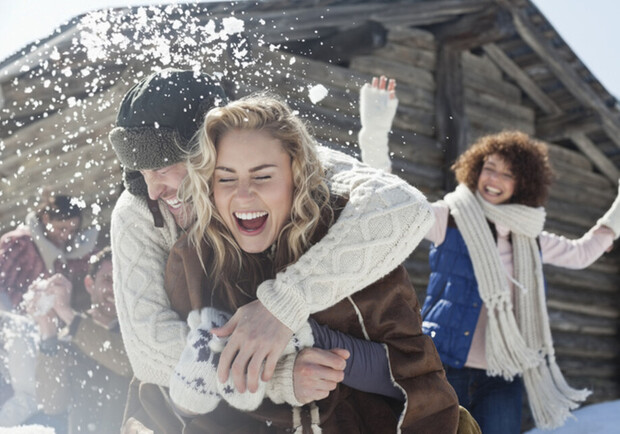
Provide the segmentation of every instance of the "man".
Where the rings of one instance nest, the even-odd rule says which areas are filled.
[[[126,355],[117,321],[113,291],[113,280],[111,250],[107,247],[92,257],[88,274],[83,282],[91,298],[91,308],[82,313],[73,309],[71,303],[72,284],[63,276],[58,274],[36,283],[31,290],[34,294],[28,303],[28,310],[38,325],[41,336],[36,368],[37,400],[43,411],[49,415],[68,414],[68,433],[88,432],[107,433],[119,433],[129,384],[132,373],[129,361]],[[53,305],[46,313],[43,300],[46,295],[52,298]],[[59,329],[59,320],[68,326]]]

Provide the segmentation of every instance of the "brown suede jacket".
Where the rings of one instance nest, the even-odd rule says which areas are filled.
[[[439,358],[431,339],[421,332],[420,306],[406,270],[401,266],[385,277],[332,307],[312,315],[316,321],[360,339],[368,339],[385,345],[393,379],[407,398],[402,402],[374,394],[362,392],[340,385],[325,399],[303,407],[295,424],[291,405],[275,405],[268,399],[254,412],[242,412],[232,408],[222,401],[215,411],[192,419],[184,419],[175,415],[167,397],[159,387],[134,382],[125,417],[133,416],[158,433],[220,433],[264,433],[311,432],[311,413],[318,408],[322,433],[390,433],[445,434],[456,433],[459,425],[459,408],[455,392],[447,381]],[[246,295],[222,293],[226,291],[215,288],[202,269],[196,251],[184,236],[178,240],[170,254],[166,271],[166,288],[172,309],[185,319],[190,311],[204,306],[208,302],[220,309],[233,313],[239,305],[255,300],[255,287],[248,282],[238,282]],[[268,258],[262,254],[263,277],[272,278],[275,272]],[[204,260],[208,265],[211,252],[207,246],[203,246]],[[326,227],[317,230],[314,242],[328,231]]]

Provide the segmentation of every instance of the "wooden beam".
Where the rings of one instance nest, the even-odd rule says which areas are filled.
[[[452,164],[460,154],[466,150],[469,125],[465,115],[464,102],[463,71],[461,60],[461,51],[442,45],[439,50],[437,62],[436,77],[436,111],[437,140],[445,146],[444,173],[445,190],[450,191],[455,187],[456,182],[449,169]]]
[[[316,37],[316,34],[312,39],[291,41],[286,43],[288,52],[309,56],[315,60],[338,64],[345,64],[349,63],[352,57],[372,53],[372,51],[385,45],[387,40],[387,31],[381,24],[371,21],[367,21],[358,25],[343,27],[328,35]]]
[[[371,18],[387,25],[396,25],[400,24],[412,27],[448,21],[465,14],[476,13],[489,7],[489,0],[433,0],[435,1],[407,2],[395,3],[383,8],[380,12],[375,12]]]
[[[514,27],[510,13],[496,6],[490,6],[487,3],[487,8],[482,12],[465,15],[458,20],[435,26],[432,30],[438,41],[454,49],[467,50],[500,40],[515,34],[516,30]]]
[[[591,140],[582,132],[573,132],[570,136],[570,138],[575,144],[593,163],[601,172],[615,184],[620,178],[620,171],[611,160],[609,160]]]
[[[596,112],[590,112],[583,113],[569,113],[559,116],[539,117],[536,121],[536,129],[535,136],[549,142],[555,142],[569,138],[572,133],[578,131],[588,134],[596,131],[600,131],[602,127],[600,118]]]
[[[536,83],[494,43],[483,45],[483,50],[500,69],[507,75],[512,78],[535,103],[548,115],[560,115],[562,111],[536,84]]]
[[[620,318],[620,313],[617,308],[606,306],[601,306],[577,304],[570,302],[561,301],[561,300],[548,299],[547,304],[548,308],[553,309],[581,314],[595,317],[599,317],[615,319]]]
[[[550,69],[572,95],[584,105],[595,110],[600,114],[602,122],[611,140],[620,148],[620,117],[610,109],[585,80],[580,77],[574,67],[568,62],[561,58],[557,51],[552,45],[535,27],[523,8],[516,6],[509,0],[495,0],[511,11],[515,28],[521,37]]]

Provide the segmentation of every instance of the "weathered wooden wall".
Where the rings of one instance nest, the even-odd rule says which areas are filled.
[[[216,62],[204,58],[202,70],[218,74],[233,98],[265,88],[284,96],[310,124],[316,137],[323,143],[357,156],[358,88],[376,74],[396,78],[399,106],[390,140],[394,172],[424,192],[430,200],[438,200],[451,189],[449,167],[458,153],[482,134],[516,128],[548,141],[556,177],[547,208],[547,230],[576,239],[589,229],[613,201],[617,188],[612,181],[616,168],[600,150],[616,146],[614,140],[600,134],[601,117],[593,112],[579,113],[577,127],[567,132],[566,124],[575,113],[575,101],[544,90],[516,63],[533,64],[531,52],[528,59],[509,59],[507,54],[524,42],[505,29],[505,12],[487,6],[495,1],[468,1],[412,2],[387,10],[381,2],[358,2],[323,9],[308,7],[284,15],[281,10],[245,11],[246,31],[251,42],[245,63],[223,56]],[[93,60],[72,45],[76,30],[68,29],[54,38],[57,54],[40,61],[41,65],[0,77],[0,90],[5,102],[0,117],[0,233],[18,224],[44,187],[81,197],[88,206],[89,219],[106,228],[121,181],[120,167],[106,138],[123,94],[136,80],[154,68],[165,66],[187,67],[191,65],[177,60],[164,64],[154,60],[147,62],[130,46],[106,60]],[[548,303],[560,365],[573,385],[593,388],[592,402],[619,398],[620,256],[617,251],[603,257],[585,271],[572,271],[545,266],[548,288]],[[425,241],[407,260],[408,271],[422,300],[428,279],[428,245]],[[310,87],[321,84],[328,89],[327,97],[313,105],[308,96]],[[198,11],[191,15],[203,23],[230,14],[226,6],[202,17]],[[462,18],[453,26],[440,26],[455,14]],[[83,71],[91,69],[98,78],[96,83]],[[481,13],[468,22],[467,13]],[[492,42],[510,33],[501,44]],[[455,37],[460,30],[467,38]],[[473,24],[484,23],[480,30]],[[365,22],[372,13],[372,23]]]

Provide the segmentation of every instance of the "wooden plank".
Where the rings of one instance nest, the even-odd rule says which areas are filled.
[[[405,64],[401,62],[385,59],[375,56],[360,56],[352,59],[350,66],[352,70],[360,71],[377,76],[384,75],[388,75],[392,78],[394,78],[399,82],[407,83],[411,85],[418,86],[430,91],[435,91],[435,79],[431,71]]]
[[[502,71],[488,57],[483,54],[482,55],[474,54],[468,51],[462,51],[462,57],[463,67],[467,72],[469,74],[481,75],[489,79],[496,81],[503,81],[503,76]]]
[[[555,179],[550,190],[550,197],[558,201],[573,202],[591,207],[603,209],[609,205],[609,192],[594,188],[575,182],[568,183]],[[567,177],[571,177],[569,173]]]
[[[511,119],[519,123],[526,123],[531,126],[532,131],[535,119],[535,114],[533,109],[520,104],[511,102],[504,99],[497,98],[496,96],[476,91],[466,87],[464,93],[466,107],[476,107],[482,111],[486,111],[494,117],[502,117],[507,119]]]
[[[516,86],[504,80],[493,80],[488,77],[476,74],[464,69],[463,72],[463,80],[464,86],[477,90],[483,93],[491,94],[509,101],[520,101],[521,97],[521,90]]]
[[[534,127],[533,123],[525,120],[512,119],[508,116],[504,116],[492,112],[474,104],[465,104],[465,113],[472,125],[482,126],[491,131],[498,132],[502,130],[519,130],[526,133],[526,134],[533,135],[534,131]]]
[[[584,170],[588,172],[592,172],[592,164],[590,160],[582,154],[578,152],[553,143],[546,142],[546,145],[548,150],[549,160],[554,164],[560,162],[570,164],[571,170],[576,167]]]
[[[437,45],[433,33],[419,28],[414,28],[407,26],[399,26],[387,25],[388,33],[388,42],[405,45],[411,47],[435,52],[437,49]]]
[[[555,300],[547,299],[547,307],[550,309],[555,309],[574,313],[578,313],[583,315],[596,316],[604,318],[620,319],[620,311],[609,306],[595,306],[579,304],[576,304],[572,302],[566,302],[562,300]]]
[[[546,114],[553,115],[558,115],[562,113],[561,109],[547,96],[525,72],[516,64],[495,44],[487,44],[483,46],[484,52],[501,68],[503,72],[517,82],[523,90]]]
[[[431,71],[435,71],[436,59],[436,52],[434,51],[418,49],[407,45],[403,45],[395,43],[388,43],[388,44],[375,52],[374,55],[380,57],[390,60],[400,62]]]
[[[580,204],[568,203],[555,201],[552,197],[545,207],[548,218],[553,218],[559,221],[571,223],[575,225],[579,225],[585,228],[591,228],[597,220],[602,216],[601,210],[596,209]]]
[[[585,112],[580,111],[573,113],[569,113],[559,116],[538,117],[536,121],[536,136],[548,142],[554,142],[569,138],[572,131],[578,131],[587,134],[603,130],[600,119],[595,112]]]
[[[559,160],[560,161],[552,161],[552,165],[554,169],[556,178],[557,181],[576,186],[583,185],[606,192],[611,194],[614,190],[608,179],[603,175],[593,172],[585,170],[579,170],[578,166],[576,170],[571,167],[570,163]]]
[[[442,167],[444,155],[442,145],[433,138],[414,131],[394,128],[390,136],[389,148],[395,157],[408,160],[438,168]]]
[[[620,169],[617,168],[614,163],[610,161],[588,137],[583,132],[574,132],[569,135],[573,142],[593,163],[613,184],[616,184],[620,178]]]
[[[573,270],[550,266],[545,267],[545,276],[553,290],[549,290],[549,297],[561,298],[565,301],[569,301],[579,304],[608,304],[616,298],[619,292],[620,284],[620,279],[616,273],[611,273],[601,272],[588,268],[580,270]],[[557,287],[562,289],[556,291]],[[594,221],[590,226],[594,226]],[[587,289],[584,293],[583,289]]]

